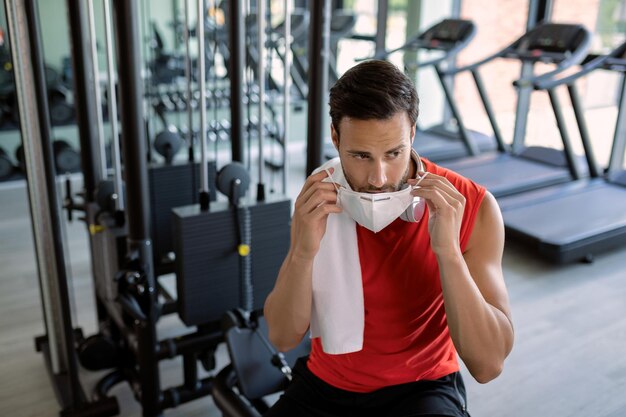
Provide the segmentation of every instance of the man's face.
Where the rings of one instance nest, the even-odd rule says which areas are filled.
[[[332,140],[339,152],[343,170],[348,183],[354,191],[371,193],[382,192],[391,192],[400,190],[409,176],[415,174],[410,159],[411,148],[416,126],[412,126],[406,112],[398,112],[392,118],[385,120],[361,120],[344,117],[341,121],[339,127],[340,134],[331,126]]]

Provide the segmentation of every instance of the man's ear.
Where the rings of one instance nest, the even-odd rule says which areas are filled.
[[[331,133],[331,138],[334,146],[337,151],[339,151],[339,134],[335,129],[332,123],[331,123],[330,127]]]
[[[415,138],[416,130],[416,125],[414,125],[411,127],[410,142],[412,146]]]

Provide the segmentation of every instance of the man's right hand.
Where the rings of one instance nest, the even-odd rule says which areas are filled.
[[[322,182],[328,175],[325,170],[308,177],[295,203],[295,209],[291,226],[291,240],[292,254],[297,257],[312,260],[319,250],[320,243],[326,230],[327,218],[330,213],[339,213],[343,210],[337,206],[337,192],[334,184],[330,182]],[[333,173],[334,169],[330,167],[329,172]]]

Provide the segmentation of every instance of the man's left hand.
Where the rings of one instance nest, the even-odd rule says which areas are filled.
[[[431,248],[436,255],[449,254],[453,251],[460,251],[460,230],[466,201],[464,196],[444,177],[436,175],[432,173],[428,173],[425,178],[420,179],[410,179],[406,182],[410,185],[415,186],[419,181],[419,185],[412,191],[412,195],[424,198],[427,204],[429,216],[429,230],[431,241]],[[421,172],[419,174],[421,178],[425,173]]]

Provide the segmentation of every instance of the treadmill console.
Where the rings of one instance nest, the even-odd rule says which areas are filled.
[[[585,39],[585,30],[581,25],[563,24],[554,24],[550,23],[540,25],[528,32],[512,45],[506,56],[517,57],[523,60],[540,61],[538,60],[557,63],[565,59],[578,48]]]
[[[474,25],[472,21],[457,19],[446,19],[433,26],[417,38],[424,47],[434,49],[449,49],[458,43],[463,42],[473,35]]]

